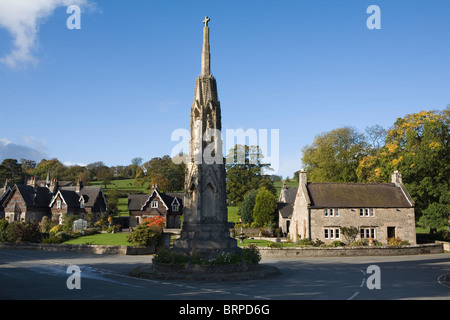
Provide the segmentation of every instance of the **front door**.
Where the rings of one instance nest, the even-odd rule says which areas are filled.
[[[395,238],[395,227],[387,227],[387,237],[390,238]]]

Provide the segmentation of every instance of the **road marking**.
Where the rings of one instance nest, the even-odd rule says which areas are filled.
[[[349,298],[346,300],[351,300],[355,298],[359,293],[359,291],[356,292]]]

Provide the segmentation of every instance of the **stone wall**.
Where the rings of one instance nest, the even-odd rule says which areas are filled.
[[[155,247],[120,246],[98,245],[81,245],[59,244],[51,244],[29,243],[10,243],[4,242],[0,244],[0,249],[20,249],[31,250],[54,251],[58,251],[73,252],[91,254],[97,254],[142,255],[149,255],[155,253]]]
[[[444,252],[442,243],[437,243],[433,244],[416,245],[397,247],[347,247],[325,248],[316,247],[294,248],[286,247],[288,248],[271,248],[265,247],[259,248],[260,252],[263,257],[281,258],[284,257],[288,258],[301,257],[328,257],[351,256],[382,256],[405,255],[431,254],[442,253]]]

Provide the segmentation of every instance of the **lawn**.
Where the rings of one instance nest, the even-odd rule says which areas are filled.
[[[98,234],[83,236],[64,242],[64,244],[75,244],[80,245],[78,244],[100,245],[109,245],[130,246],[134,244],[127,242],[126,236],[130,233],[105,233],[103,234]]]

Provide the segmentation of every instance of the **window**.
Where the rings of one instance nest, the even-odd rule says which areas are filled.
[[[374,209],[372,208],[364,208],[362,209],[363,208],[359,209],[359,213],[360,217],[374,217]]]
[[[361,239],[367,239],[371,238],[375,239],[376,237],[375,228],[361,228],[360,231],[360,235]]]
[[[151,208],[158,208],[158,201],[152,201],[151,204]]]
[[[179,208],[178,204],[172,204],[172,211],[178,211],[179,209]]]
[[[338,217],[339,215],[339,209],[331,208],[327,208],[325,209],[324,210],[324,217]]]
[[[57,209],[61,209],[62,208],[62,204],[61,200],[58,200],[57,199],[56,204]]]
[[[325,228],[324,231],[324,238],[327,239],[339,239],[340,237],[340,232],[339,228]]]

